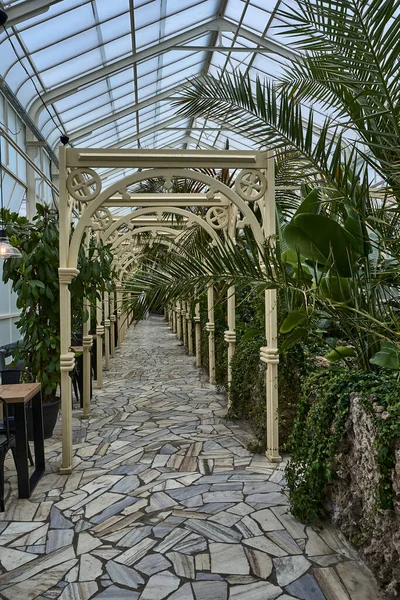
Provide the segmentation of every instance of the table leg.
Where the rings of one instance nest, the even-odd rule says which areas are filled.
[[[25,403],[14,403],[14,410],[15,434],[16,440],[15,457],[16,467],[18,478],[18,494],[19,498],[29,498],[30,494],[29,467],[28,468],[27,433]]]
[[[42,404],[41,391],[32,399],[32,409],[33,429],[34,443],[35,463],[36,471],[40,471],[38,478],[39,478],[45,469],[44,437],[43,428],[43,421]],[[34,481],[31,482],[33,485]]]

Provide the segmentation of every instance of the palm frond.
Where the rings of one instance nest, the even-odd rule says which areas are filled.
[[[333,187],[343,196],[351,195],[354,190],[348,187],[349,172],[357,173],[360,177],[364,166],[360,162],[356,149],[343,140],[340,128],[328,117],[321,127],[315,123],[313,111],[303,111],[297,102],[284,90],[277,91],[273,85],[258,78],[254,84],[249,76],[238,73],[231,75],[225,74],[220,77],[204,76],[192,81],[192,87],[182,91],[182,98],[174,103],[182,108],[178,111],[186,117],[212,114],[213,120],[223,120],[233,127],[239,128],[246,136],[256,135],[262,142],[263,147],[274,149],[277,154],[284,151],[294,158],[291,164],[299,166],[299,160],[303,171],[316,182]]]
[[[281,10],[281,17],[289,20],[290,24],[281,27],[285,33],[297,39],[296,47],[305,54],[299,54],[299,59],[287,66],[280,88],[299,102],[307,101],[318,102],[335,111],[336,116],[346,128],[353,130],[362,142],[367,145],[369,151],[364,151],[363,158],[386,179],[397,192],[399,185],[398,165],[400,160],[400,73],[398,57],[400,50],[400,0],[301,0],[295,6]]]

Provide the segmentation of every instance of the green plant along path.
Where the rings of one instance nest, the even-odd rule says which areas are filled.
[[[290,444],[292,459],[287,469],[287,476],[293,513],[302,520],[309,522],[321,515],[323,508],[325,486],[334,479],[336,466],[334,459],[342,436],[349,409],[351,392],[360,394],[366,409],[371,415],[377,430],[376,445],[376,459],[380,473],[380,481],[377,493],[377,508],[386,509],[393,508],[392,472],[394,465],[394,443],[400,435],[400,392],[397,381],[392,377],[360,372],[353,373],[332,367],[309,375],[303,384],[304,394],[299,404]],[[373,407],[373,403],[383,406],[388,413],[388,417],[384,420],[376,416]]]
[[[60,320],[58,270],[59,264],[59,243],[58,212],[50,207],[37,204],[37,214],[31,223],[13,213],[7,216],[7,232],[12,243],[22,251],[22,258],[13,258],[4,263],[3,282],[12,281],[12,289],[17,295],[17,306],[21,312],[20,318],[16,324],[22,334],[23,342],[17,346],[14,356],[15,360],[23,360],[26,367],[42,385],[43,396],[47,401],[54,399],[60,380],[59,360],[60,350]],[[108,247],[91,239],[87,253],[81,245],[78,262],[79,274],[70,284],[71,294],[72,320],[74,331],[79,333],[83,322],[88,318],[83,309],[83,297],[93,304],[103,291],[110,288],[113,274],[112,257]]]

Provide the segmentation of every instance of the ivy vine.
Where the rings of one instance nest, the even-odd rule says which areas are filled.
[[[390,375],[350,371],[337,368],[331,368],[313,373],[306,378],[303,385],[303,396],[299,405],[290,442],[292,457],[287,467],[286,472],[293,515],[305,522],[310,522],[323,513],[325,487],[335,478],[335,456],[342,438],[350,406],[350,394],[354,392],[361,396],[364,407],[372,417],[377,432],[375,442],[376,454],[375,458],[380,474],[380,479],[377,491],[377,509],[393,509],[393,496],[392,475],[395,462],[395,444],[400,435],[400,392],[397,379]],[[384,408],[384,418],[375,412],[376,403]]]

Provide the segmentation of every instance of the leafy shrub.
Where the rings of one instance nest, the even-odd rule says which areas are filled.
[[[392,508],[393,504],[392,471],[394,467],[394,445],[400,434],[400,392],[397,379],[391,375],[360,372],[352,372],[334,367],[310,374],[305,380],[303,386],[303,396],[299,405],[289,446],[292,456],[286,470],[293,515],[305,522],[310,522],[322,514],[325,488],[335,477],[335,455],[342,437],[350,406],[350,395],[353,391],[362,397],[365,409],[370,412],[377,429],[376,445],[376,461],[381,474],[377,498],[377,507],[385,509]],[[387,415],[384,420],[376,416],[372,406],[374,401],[385,408]]]

